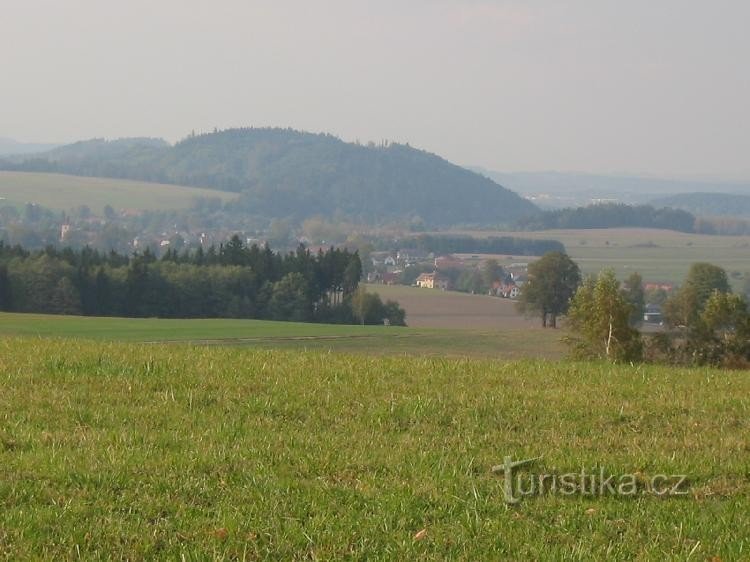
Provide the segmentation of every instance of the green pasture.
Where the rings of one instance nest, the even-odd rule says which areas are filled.
[[[746,560],[750,552],[750,372],[536,361],[508,362],[458,358],[396,357],[184,344],[133,344],[61,338],[0,338],[0,558],[10,560],[542,560]],[[636,478],[639,492],[631,496],[589,494],[583,486],[569,497],[549,492],[509,505],[505,500],[502,477],[490,471],[507,456],[518,460],[541,456],[521,474],[605,473]],[[679,496],[647,494],[644,484],[660,474],[686,476]]]
[[[564,353],[561,331],[526,330],[405,328],[390,326],[333,325],[255,320],[209,319],[164,319],[102,318],[32,314],[0,313],[0,336],[24,336],[77,338],[110,341],[153,342],[188,342],[199,344],[232,345],[307,350],[345,351],[371,354],[472,356],[506,358],[539,357],[558,358]]]

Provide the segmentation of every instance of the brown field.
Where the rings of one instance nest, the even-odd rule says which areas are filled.
[[[534,319],[526,318],[516,310],[514,301],[482,295],[472,295],[451,291],[443,291],[436,289],[423,289],[403,286],[367,285],[367,289],[380,294],[382,299],[397,300],[407,313],[407,322],[410,327],[491,330],[512,330],[537,328],[539,323]]]

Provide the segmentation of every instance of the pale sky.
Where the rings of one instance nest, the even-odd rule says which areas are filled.
[[[1,0],[0,11],[0,135],[24,141],[70,141],[93,137],[158,136],[174,141],[195,130],[244,126],[287,126],[317,132],[330,132],[345,139],[405,141],[455,162],[503,171],[550,170],[750,179],[750,2],[746,0],[210,0]]]

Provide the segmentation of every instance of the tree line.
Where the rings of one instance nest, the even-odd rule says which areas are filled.
[[[563,244],[557,240],[535,239],[506,236],[492,236],[484,238],[480,238],[462,235],[437,235],[422,234],[399,241],[405,247],[413,247],[417,249],[438,254],[460,253],[467,254],[498,254],[538,256],[549,252],[565,250]]]
[[[570,208],[548,211],[520,219],[517,223],[517,227],[522,230],[581,229],[631,227],[665,229],[689,233],[695,232],[696,217],[690,213],[682,210],[666,208],[658,208],[648,205],[641,205],[635,206],[611,203],[590,205],[585,207]]]
[[[555,327],[558,316],[565,315],[570,333],[565,338],[570,347],[572,356],[579,359],[602,359],[614,362],[650,362],[677,365],[703,365],[747,368],[750,364],[750,308],[744,296],[732,293],[726,272],[720,267],[707,263],[696,263],[692,265],[681,288],[664,303],[663,314],[668,330],[645,336],[637,329],[643,317],[645,295],[640,275],[634,274],[621,284],[611,269],[604,270],[597,275],[582,279],[578,266],[565,254],[553,251],[530,265],[528,281],[523,287],[518,306],[525,312],[539,315],[544,327]]]
[[[105,253],[89,248],[78,250],[49,248],[34,252],[0,243],[0,311],[105,316],[185,318],[250,318],[314,322],[357,323],[361,321],[351,304],[363,273],[359,253],[336,248],[314,254],[301,246],[294,252],[282,254],[257,245],[248,246],[235,236],[225,244],[179,253],[170,249],[159,259],[149,250],[129,256],[113,252]],[[379,324],[388,319],[391,324],[404,324],[404,313],[396,303],[382,303],[376,295],[364,323]]]

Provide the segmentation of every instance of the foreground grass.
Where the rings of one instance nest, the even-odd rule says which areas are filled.
[[[183,345],[144,345],[58,340],[6,338],[0,341],[0,557],[54,559],[401,559],[530,560],[609,559],[746,559],[750,553],[750,421],[750,373],[564,363],[377,357]],[[543,455],[539,470],[576,471],[601,465],[612,473],[688,474],[690,495],[681,499],[538,496],[511,508],[503,502],[501,481],[488,470],[506,455],[522,458]]]

